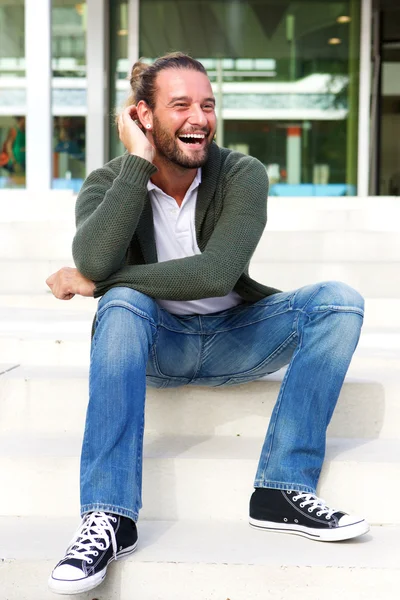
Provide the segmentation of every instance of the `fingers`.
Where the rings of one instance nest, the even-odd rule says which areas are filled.
[[[120,116],[121,124],[127,124],[138,119],[137,110],[135,105],[131,105],[127,107],[120,113]]]
[[[63,267],[58,271],[49,276],[46,280],[46,283],[51,290],[53,294],[56,298],[64,300],[67,299],[71,299],[75,295],[71,287],[72,282],[77,270],[69,267]]]
[[[55,273],[51,275],[46,279],[46,283],[50,289],[53,287],[56,275],[56,273]]]
[[[131,117],[129,118],[136,118],[137,116],[137,109],[136,105],[129,105],[124,109],[123,113],[125,113]]]

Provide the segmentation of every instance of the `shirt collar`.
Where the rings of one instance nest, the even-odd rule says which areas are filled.
[[[189,188],[187,193],[191,192],[192,191],[197,188],[201,184],[202,178],[202,170],[200,166],[197,170],[197,171],[196,175],[190,187]],[[147,186],[147,191],[156,190],[160,191],[165,194],[165,192],[164,192],[149,179]]]

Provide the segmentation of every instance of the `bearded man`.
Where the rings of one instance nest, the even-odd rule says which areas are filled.
[[[109,562],[132,553],[137,547],[137,523],[141,502],[143,433],[146,384],[161,387],[188,385],[217,386],[259,379],[288,365],[263,445],[250,502],[250,525],[261,529],[298,534],[314,540],[333,541],[351,538],[369,531],[365,520],[331,508],[315,494],[325,452],[326,431],[360,334],[363,318],[363,299],[355,290],[340,282],[323,282],[286,293],[251,280],[247,268],[265,227],[268,180],[264,166],[254,158],[219,147],[213,142],[216,129],[215,98],[203,64],[184,54],[176,53],[157,59],[151,66],[136,62],[131,75],[132,95],[118,120],[119,134],[127,152],[88,175],[76,202],[77,231],[72,245],[76,269],[62,269],[46,280],[57,298],[70,299],[76,294],[100,297],[93,329],[90,374],[90,391],[81,461],[81,524],[64,556],[53,571],[48,584],[54,592],[73,594],[91,590],[104,580]]]

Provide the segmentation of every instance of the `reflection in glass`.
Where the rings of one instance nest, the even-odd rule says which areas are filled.
[[[81,2],[74,0],[52,0],[52,67],[53,71],[52,92],[53,112],[55,116],[53,122],[53,189],[70,189],[78,193],[85,177],[85,142],[86,82],[86,26],[87,6],[85,1]]]
[[[85,175],[85,117],[73,117],[64,116],[60,117],[55,117],[53,126],[54,136],[53,185],[53,189],[70,189],[77,193],[83,182]]]
[[[26,148],[25,150],[26,142],[25,133],[26,121],[25,116],[15,116],[14,118],[4,117],[0,118],[0,188],[24,188],[26,183],[25,178]]]
[[[86,31],[86,2],[76,2],[76,0],[52,0],[52,55],[53,77],[86,77],[86,72],[85,39]]]
[[[24,78],[25,74],[25,46],[24,23],[24,0],[3,0],[0,4],[0,154],[0,188],[19,187],[25,187],[25,115],[24,117],[26,99]]]

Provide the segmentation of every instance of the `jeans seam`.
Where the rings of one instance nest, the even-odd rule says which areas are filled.
[[[290,482],[272,481],[262,481],[258,478],[254,483],[254,488],[269,489],[274,489],[294,491],[300,491],[307,492],[311,494],[316,494],[316,490],[307,485],[294,483]]]
[[[314,293],[310,295],[305,304],[301,308],[297,309],[307,314],[307,311],[305,310],[309,304],[320,291],[326,287],[326,283],[323,283],[319,285],[319,287],[314,290]],[[294,303],[298,294],[303,288],[299,288],[295,293],[293,299],[293,305]]]
[[[193,381],[195,380],[196,376],[199,372],[203,363],[204,344],[204,340],[205,336],[203,331],[202,322],[202,316],[200,315],[198,316],[199,328],[200,332],[199,333],[200,337],[199,342],[200,340],[200,348],[198,354],[198,359],[196,367],[194,370],[194,374],[189,382],[189,384]]]
[[[133,520],[138,521],[138,513],[136,512],[121,506],[107,503],[103,502],[93,502],[93,503],[81,505],[81,515],[98,510],[101,510],[105,512],[111,512],[115,514],[119,514],[121,516],[126,516],[130,515]]]
[[[139,435],[141,439],[140,448],[139,452],[137,453],[136,474],[136,482],[139,482],[140,487],[138,491],[139,493],[139,505],[137,511],[131,511],[138,514],[140,509],[142,506],[142,487],[143,453],[143,447],[144,425],[144,417],[145,419],[144,413],[145,407],[142,412],[141,422]]]
[[[296,337],[296,332],[292,332],[280,345],[279,347],[274,350],[271,354],[259,363],[254,367],[244,372],[236,373],[229,373],[222,375],[234,380],[237,377],[244,377],[253,376],[254,372],[266,365],[273,359],[280,355],[287,347],[292,340],[295,335]],[[198,378],[201,379],[206,379],[208,377]],[[209,376],[208,378],[212,378],[216,376]],[[265,375],[260,375],[261,378]]]
[[[243,324],[237,325],[223,329],[217,329],[211,333],[202,330],[198,331],[181,331],[177,329],[172,328],[162,323],[161,326],[165,328],[165,329],[174,333],[177,333],[185,335],[200,335],[204,336],[211,335],[228,332],[243,328],[269,319],[284,314],[294,309],[289,305],[285,309],[278,312],[274,312],[273,314],[265,316],[261,318],[252,320],[247,322]],[[202,318],[207,317],[207,315],[197,315]]]
[[[276,417],[272,425],[269,448],[264,462],[263,470],[262,474],[262,478],[265,479],[265,472],[268,466],[271,454],[274,441],[275,432],[283,397],[285,390],[287,381],[290,374],[295,357],[300,350],[302,342],[302,338],[299,334],[298,326],[299,316],[298,312],[295,321],[294,326],[296,329],[298,339],[298,343],[294,354],[289,364],[280,388],[276,405]]]
[[[126,302],[119,300],[110,300],[100,309],[97,312],[99,319],[107,309],[111,307],[115,307],[124,308],[144,319],[149,321],[150,324],[157,330],[157,325],[154,321],[148,314],[134,306]]]
[[[354,313],[364,317],[364,310],[359,308],[350,306],[330,305],[321,305],[315,308],[310,311],[310,315],[312,313],[326,312],[330,311],[343,312]]]

